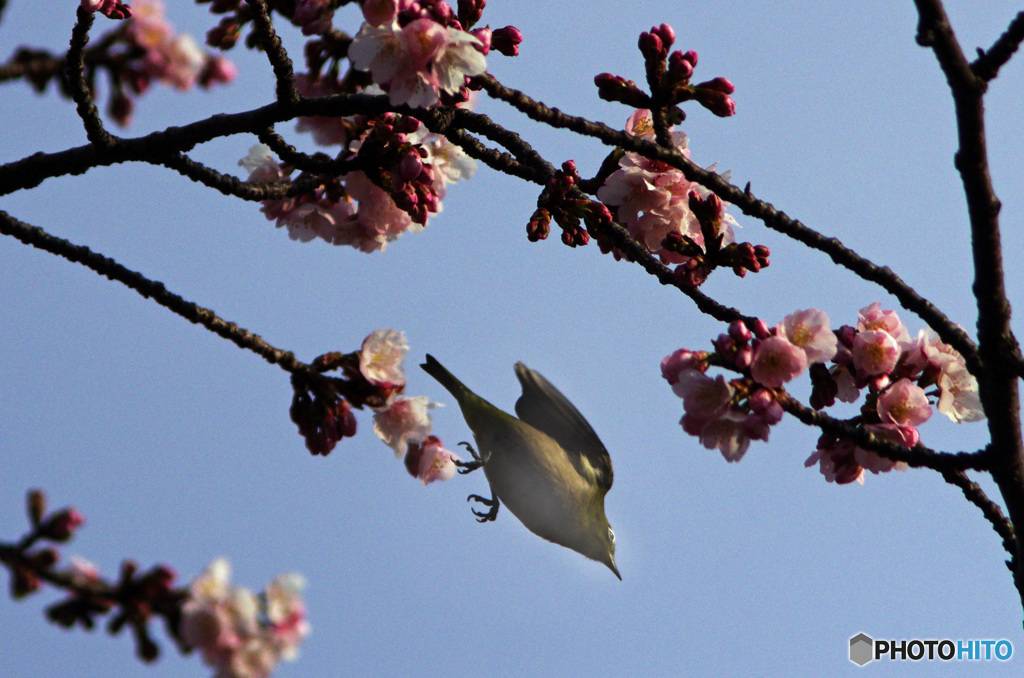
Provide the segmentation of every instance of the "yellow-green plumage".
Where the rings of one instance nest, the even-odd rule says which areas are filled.
[[[422,367],[454,396],[475,439],[477,452],[484,461],[483,469],[494,495],[530,530],[540,536],[605,564],[621,579],[614,560],[614,537],[604,512],[604,497],[613,482],[610,457],[591,427],[570,402],[538,373],[517,362],[515,369],[523,388],[523,395],[516,404],[517,418],[504,412],[471,391],[431,356],[427,355]]]

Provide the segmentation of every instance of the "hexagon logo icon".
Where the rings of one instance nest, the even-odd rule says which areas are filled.
[[[862,632],[850,638],[849,653],[849,659],[859,666],[863,666],[873,660],[873,639]]]

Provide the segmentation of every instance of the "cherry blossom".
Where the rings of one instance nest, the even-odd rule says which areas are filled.
[[[830,326],[827,314],[817,309],[810,309],[795,312],[786,316],[780,324],[778,330],[779,335],[785,336],[792,344],[804,350],[808,363],[824,362],[833,358],[837,350],[838,341]]]
[[[916,426],[927,421],[932,412],[925,391],[905,377],[893,384],[883,393],[879,396],[877,404],[877,413],[883,422],[904,426]]]
[[[421,444],[410,444],[405,459],[406,469],[415,477],[419,478],[424,485],[439,481],[445,481],[451,479],[456,474],[456,467],[454,462],[459,460],[458,456],[443,447],[440,439],[433,435],[427,436]]]
[[[953,361],[943,369],[937,382],[940,394],[936,409],[956,423],[965,422],[979,421],[985,418],[984,411],[981,404],[977,380],[962,363]]]
[[[754,349],[753,360],[750,366],[750,374],[758,383],[771,388],[777,388],[796,377],[807,368],[808,360],[806,352],[782,336],[773,336],[759,342]]]
[[[858,333],[854,339],[851,351],[854,366],[858,376],[870,377],[887,374],[895,367],[900,355],[899,345],[894,337],[884,330],[866,330]]]
[[[217,676],[236,678],[266,678],[282,659],[293,659],[297,653],[297,647],[309,633],[304,604],[299,594],[303,580],[295,574],[276,577],[261,597],[251,591],[229,584],[230,567],[225,559],[216,559],[189,587],[188,597],[182,606],[180,636],[186,646],[199,650],[205,663],[217,670]]]
[[[438,103],[440,91],[455,95],[463,86],[466,78],[482,74],[486,71],[486,59],[481,51],[483,45],[476,37],[455,28],[446,28],[430,18],[424,17],[413,21],[403,27],[393,20],[389,25],[376,26],[366,21],[349,46],[348,55],[355,68],[369,71],[374,82],[387,90],[392,104],[424,108]]]
[[[432,421],[427,410],[437,407],[437,403],[430,402],[427,396],[408,397],[398,395],[392,402],[374,414],[374,431],[382,441],[394,450],[397,459],[405,454],[410,443],[421,443],[432,431]]]
[[[391,329],[380,329],[373,332],[364,339],[359,356],[360,370],[367,381],[391,385],[405,385],[406,380],[402,365],[409,348],[408,342],[404,333]]]

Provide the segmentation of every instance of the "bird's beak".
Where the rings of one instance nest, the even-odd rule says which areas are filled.
[[[609,568],[621,582],[622,579],[621,574],[620,574],[614,561],[614,557],[612,556],[607,564]]]

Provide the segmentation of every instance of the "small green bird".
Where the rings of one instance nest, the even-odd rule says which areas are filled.
[[[482,523],[496,518],[500,501],[533,533],[604,564],[621,580],[614,558],[615,538],[605,514],[604,498],[614,482],[610,455],[590,425],[566,397],[537,372],[520,363],[515,363],[515,371],[524,391],[514,406],[519,419],[502,411],[474,393],[431,356],[420,366],[454,396],[476,441],[477,449],[469,448],[476,461],[461,464],[468,472],[482,466],[494,497],[489,500],[474,494],[469,497],[492,508],[486,513],[474,511]]]

